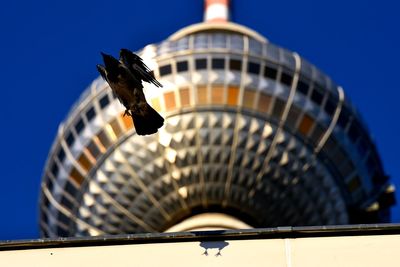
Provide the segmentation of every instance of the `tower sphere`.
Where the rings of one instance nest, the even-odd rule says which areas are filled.
[[[343,89],[317,68],[295,53],[275,45],[253,30],[231,22],[221,21],[215,19],[184,28],[160,43],[148,45],[138,52],[164,87],[160,89],[146,84],[145,94],[149,103],[165,117],[165,124],[156,135],[137,136],[130,117],[124,116],[124,109],[112,93],[106,82],[98,78],[85,90],[60,126],[44,169],[40,202],[40,223],[42,236],[75,236],[164,231],[169,229],[185,230],[203,227],[239,228],[244,226],[261,227],[386,222],[390,220],[389,206],[393,204],[393,188],[384,172],[378,153],[362,120],[345,95]],[[172,228],[189,220],[185,227]],[[209,215],[210,220],[201,220],[202,215]]]

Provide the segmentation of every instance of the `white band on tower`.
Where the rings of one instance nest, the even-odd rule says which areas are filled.
[[[229,19],[229,0],[205,0],[205,8],[204,21],[209,22],[227,22]]]

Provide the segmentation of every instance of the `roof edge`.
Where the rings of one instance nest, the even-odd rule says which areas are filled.
[[[117,245],[160,243],[203,241],[234,240],[269,239],[297,238],[320,237],[357,236],[384,235],[400,235],[400,224],[361,224],[359,225],[343,225],[321,226],[284,227],[235,230],[201,231],[168,233],[153,233],[133,234],[87,237],[74,237],[51,239],[21,240],[9,241],[4,241],[0,242],[0,251],[28,249],[74,247],[102,246]]]
[[[222,30],[227,31],[238,32],[242,34],[250,36],[255,39],[263,43],[268,43],[268,39],[263,36],[257,32],[245,26],[231,22],[205,22],[201,23],[193,24],[175,32],[175,33],[168,37],[168,40],[175,41],[187,35],[192,34],[197,32],[215,30]]]

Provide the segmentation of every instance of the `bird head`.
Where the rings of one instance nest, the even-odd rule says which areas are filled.
[[[102,52],[101,52],[106,69],[110,70],[111,69],[117,69],[120,63],[119,61],[110,55],[106,54]]]

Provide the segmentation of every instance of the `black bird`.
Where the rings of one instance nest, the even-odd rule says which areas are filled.
[[[102,77],[107,81],[110,87],[119,100],[126,108],[125,115],[131,115],[136,131],[138,135],[146,135],[156,133],[158,129],[163,125],[164,120],[146,101],[143,91],[142,81],[146,74],[139,75],[135,72],[131,72],[126,65],[109,55],[102,53],[105,66],[97,65],[97,68]]]
[[[120,60],[131,72],[135,77],[137,77],[142,80],[149,83],[152,83],[158,87],[162,87],[162,84],[157,81],[154,76],[153,72],[145,65],[143,61],[140,57],[129,50],[124,48],[120,50]]]

